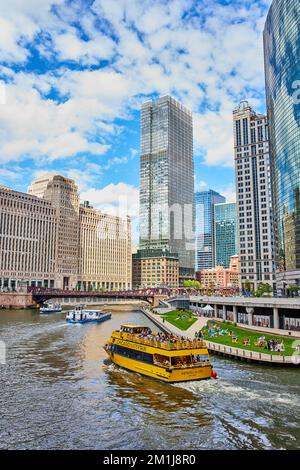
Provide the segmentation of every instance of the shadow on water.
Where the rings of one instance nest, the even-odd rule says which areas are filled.
[[[196,406],[201,410],[201,399],[192,392],[183,388],[176,387],[172,384],[164,383],[154,379],[143,376],[134,372],[130,372],[112,364],[107,361],[105,369],[107,384],[111,387],[117,389],[120,397],[126,399],[132,399],[136,405],[147,406],[152,408],[154,412],[161,413],[172,413],[176,409],[180,408],[180,412],[191,411]],[[198,417],[201,421],[202,417],[207,423],[212,419],[204,411]]]

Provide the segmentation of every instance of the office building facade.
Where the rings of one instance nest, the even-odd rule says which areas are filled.
[[[201,284],[201,288],[211,288],[215,289],[220,288],[239,288],[239,276],[238,257],[236,254],[235,256],[231,256],[229,266],[228,268],[224,268],[224,266],[217,266],[212,269],[207,269],[196,273],[196,278]]]
[[[214,208],[215,204],[225,203],[226,199],[221,195],[215,191],[209,190],[195,193],[196,233],[195,271],[201,271],[207,269],[212,269],[215,265],[215,215]]]
[[[164,250],[178,254],[180,274],[181,279],[194,277],[194,223],[193,216],[194,174],[193,151],[193,132],[192,113],[177,101],[169,96],[165,96],[154,101],[147,102],[142,105],[141,116],[141,148],[140,171],[140,250],[147,250],[152,249]]]
[[[299,46],[300,40],[299,17],[299,0],[274,0],[270,8],[266,22],[264,32],[265,67],[267,104],[270,132],[270,152],[275,228],[276,262],[276,280],[277,288],[285,293],[289,285],[294,284],[300,285],[300,57]]]
[[[159,249],[157,250],[151,249],[153,250],[138,250],[138,252],[132,255],[132,282],[133,288],[148,288],[171,287],[179,287],[179,264],[178,255],[170,253],[168,251]]]
[[[54,287],[56,276],[56,247],[57,225],[56,210],[50,202],[28,194],[15,191],[0,185],[0,291],[15,290],[25,283],[42,287]]]
[[[80,205],[78,190],[74,181],[59,175],[49,175],[32,182],[29,188],[29,193],[22,193],[0,186],[0,291],[18,290],[22,286],[29,286],[70,289],[95,290],[130,289],[132,272],[131,257],[131,218],[122,218],[109,215],[92,208],[88,203]]]
[[[229,269],[231,256],[237,255],[237,230],[236,203],[224,203],[214,205],[215,237],[215,266],[222,266]]]
[[[235,166],[236,180],[237,204],[238,248],[241,283],[242,287],[250,282],[252,289],[257,289],[261,282],[269,283],[273,288],[275,279],[274,272],[273,214],[271,199],[270,172],[268,129],[267,117],[254,111],[247,101],[242,101],[233,113]]]
[[[94,209],[87,201],[79,207],[79,231],[80,235],[79,244],[79,254],[78,285],[78,290],[125,290],[131,288],[131,271],[132,267],[131,242],[131,221],[130,217],[123,218],[110,215]]]
[[[64,288],[74,287],[77,281],[78,269],[79,222],[79,195],[77,186],[73,180],[59,175],[50,175],[38,179],[32,182],[28,189],[28,193],[50,202],[56,213],[57,222],[56,245],[56,264],[57,282]]]

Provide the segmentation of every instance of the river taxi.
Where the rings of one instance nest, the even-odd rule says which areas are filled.
[[[60,304],[55,304],[49,303],[47,304],[43,304],[40,308],[40,314],[61,313],[59,312],[62,312],[62,308]]]
[[[144,326],[126,325],[122,325],[120,330],[114,331],[104,349],[115,364],[132,371],[170,383],[209,379],[214,375],[207,348],[205,342],[199,339],[191,340],[181,338],[163,333],[152,333],[150,328]]]
[[[66,321],[69,323],[85,324],[83,323],[93,322],[100,323],[110,319],[111,319],[112,313],[100,310],[88,310],[83,308],[83,306],[81,306],[69,311],[66,316]]]

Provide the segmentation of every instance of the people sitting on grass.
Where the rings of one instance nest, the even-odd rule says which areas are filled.
[[[269,339],[266,341],[267,347],[268,350],[274,352],[272,351],[277,351],[278,349],[277,347],[279,343],[277,339]]]
[[[203,330],[205,333],[205,337],[213,338],[210,340],[214,341],[213,337],[218,337],[227,335],[227,338],[224,338],[224,344],[228,344],[228,339],[233,343],[235,343],[245,347],[254,346],[254,351],[256,347],[264,349],[268,351],[272,354],[281,353],[285,353],[286,347],[284,339],[278,337],[272,338],[271,336],[267,337],[263,334],[257,333],[257,336],[249,331],[241,332],[241,330],[235,328],[226,330],[222,324],[223,323],[217,324],[213,322],[211,320]],[[293,348],[300,352],[300,345]],[[222,341],[221,337],[220,339],[221,343]]]

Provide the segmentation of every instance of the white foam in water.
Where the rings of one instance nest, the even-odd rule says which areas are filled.
[[[273,390],[267,390],[264,388],[254,391],[242,386],[233,384],[221,379],[216,380],[213,380],[175,384],[174,385],[185,389],[195,394],[205,395],[214,394],[214,396],[219,395],[229,399],[235,398],[238,400],[242,399],[244,401],[252,401],[271,404],[270,402],[290,407],[295,410],[300,407],[299,395],[279,391],[279,393]]]

